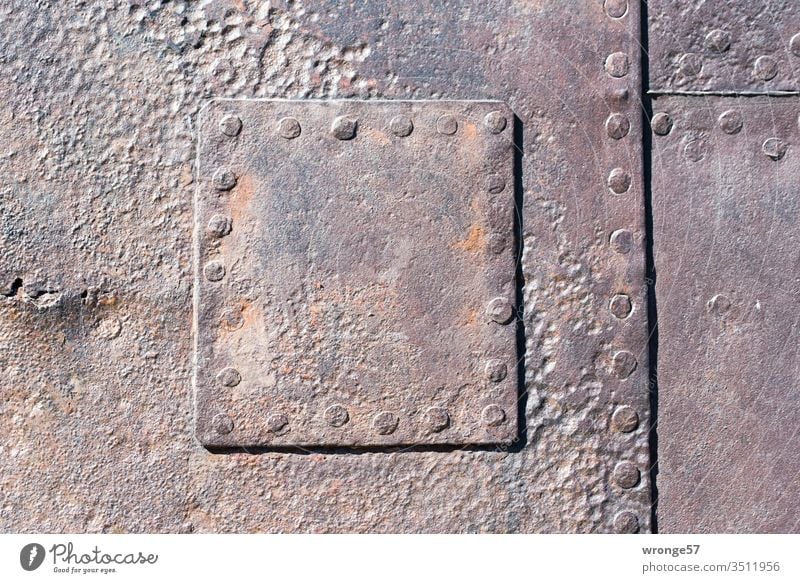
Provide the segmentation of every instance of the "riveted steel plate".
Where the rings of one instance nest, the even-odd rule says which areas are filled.
[[[197,269],[196,428],[200,441],[209,446],[361,446],[413,444],[478,444],[511,442],[517,434],[517,359],[516,350],[513,113],[501,102],[217,100],[201,111],[196,216]]]
[[[728,0],[652,0],[648,3],[651,90],[658,92],[765,92],[796,91],[800,89],[797,74],[800,69],[800,4],[795,0],[760,0],[756,2],[732,2]]]
[[[672,131],[653,137],[653,213],[659,323],[659,513],[662,532],[784,532],[797,530],[797,503],[799,498],[800,398],[797,389],[798,354],[797,329],[800,310],[800,199],[797,194],[800,169],[800,134],[797,117],[800,101],[795,97],[754,97],[740,98],[668,96],[655,99],[654,112],[671,117]]]

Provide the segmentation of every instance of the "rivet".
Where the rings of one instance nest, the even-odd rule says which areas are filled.
[[[229,308],[224,311],[221,317],[221,323],[227,330],[232,331],[242,328],[244,321],[241,310]]]
[[[651,126],[655,134],[662,136],[668,135],[672,130],[673,126],[673,122],[670,116],[666,113],[661,112],[654,115],[651,121]]]
[[[630,174],[620,168],[614,168],[609,174],[607,181],[608,188],[615,194],[620,195],[626,193],[630,188],[632,182]]]
[[[727,134],[732,135],[739,133],[743,126],[743,120],[742,116],[738,111],[732,110],[728,110],[720,115],[719,120],[719,124],[722,131]]]
[[[768,138],[763,144],[762,149],[765,155],[771,159],[777,161],[783,158],[787,152],[788,146],[785,142],[777,138]]]
[[[335,118],[332,124],[331,131],[334,136],[335,137],[340,140],[349,140],[354,138],[356,134],[358,124],[358,120],[344,116],[340,116]]]
[[[617,379],[622,380],[628,379],[636,369],[638,364],[634,355],[627,351],[622,350],[615,353],[612,358],[611,366],[611,370],[613,374]]]
[[[731,306],[731,302],[725,295],[721,294],[717,294],[710,299],[707,304],[708,309],[713,313],[720,316],[729,310]]]
[[[499,382],[505,379],[507,375],[507,366],[503,361],[496,359],[491,359],[487,361],[485,368],[485,374],[487,379],[493,382]]]
[[[222,215],[213,215],[209,221],[207,228],[208,232],[214,236],[219,238],[228,235],[232,229],[232,222],[230,218]]]
[[[281,413],[272,414],[267,417],[266,423],[266,427],[269,432],[273,433],[277,433],[282,430],[287,426],[289,422],[288,418],[285,414]]]
[[[215,432],[221,435],[226,435],[232,432],[234,425],[232,420],[228,415],[221,413],[214,416],[212,420],[212,426]]]
[[[613,521],[613,528],[615,533],[620,534],[634,534],[639,532],[639,521],[637,516],[633,512],[627,511],[622,511],[617,513]]]
[[[500,193],[505,189],[506,185],[505,179],[501,175],[497,174],[492,174],[487,177],[486,182],[486,189],[489,193],[496,194]]]
[[[604,8],[606,13],[609,17],[616,18],[621,18],[627,13],[628,9],[628,0],[604,0]]]
[[[396,429],[399,423],[399,419],[397,415],[388,411],[383,411],[374,416],[372,424],[376,432],[381,435],[388,435],[393,433]]]
[[[510,302],[505,297],[498,297],[491,300],[488,305],[486,312],[490,319],[495,322],[501,324],[506,324],[510,322],[514,315],[514,311]]]
[[[605,70],[609,76],[616,78],[620,78],[624,77],[628,74],[630,65],[627,54],[620,52],[616,52],[607,56],[604,65]]]
[[[630,120],[623,114],[616,113],[609,116],[606,122],[606,129],[609,136],[614,139],[621,139],[626,136],[627,136],[630,130]]]
[[[450,422],[450,418],[446,409],[439,407],[429,407],[424,414],[424,422],[425,426],[429,432],[436,433],[441,432],[449,426]]]
[[[241,375],[234,367],[225,367],[217,375],[217,380],[220,385],[227,387],[236,387],[241,381]]]
[[[702,59],[697,53],[686,53],[680,58],[679,65],[680,70],[685,76],[692,77],[699,75],[702,70]]]
[[[614,411],[611,418],[612,426],[616,431],[623,433],[629,433],[635,430],[639,424],[639,417],[636,411],[632,408],[628,406],[622,406]]]
[[[204,272],[206,279],[210,281],[215,282],[222,280],[225,275],[226,269],[221,261],[214,260],[207,263],[204,268]]]
[[[506,413],[501,407],[495,404],[492,404],[485,407],[481,413],[481,417],[484,424],[490,427],[497,427],[506,421]]]
[[[294,139],[301,135],[301,126],[298,120],[292,117],[284,117],[278,121],[278,132],[280,136],[286,139]]]
[[[707,146],[705,141],[701,139],[694,139],[687,142],[684,147],[684,154],[686,158],[693,162],[698,162],[704,159],[707,153]]]
[[[628,317],[632,310],[632,305],[629,296],[622,294],[617,294],[610,300],[609,308],[612,314],[619,319],[624,319]]]
[[[225,136],[234,137],[240,133],[242,126],[242,121],[237,115],[225,115],[219,122],[219,129]]]
[[[755,60],[753,73],[756,78],[762,81],[769,81],[776,77],[778,70],[778,65],[776,60],[770,56],[762,56]]]
[[[613,478],[614,482],[620,487],[626,489],[630,489],[636,486],[640,480],[640,470],[631,462],[624,461],[619,463],[614,467]]]
[[[217,190],[226,191],[231,190],[236,185],[237,181],[236,177],[232,171],[226,168],[219,168],[214,174],[212,178],[212,184]]]
[[[714,29],[707,34],[705,38],[705,46],[714,53],[724,53],[729,49],[731,41],[731,37],[728,32],[718,29]]]
[[[494,134],[500,134],[507,126],[507,119],[500,111],[491,111],[484,118],[484,125]]]
[[[328,424],[334,427],[341,427],[349,421],[349,414],[347,409],[343,406],[339,404],[334,404],[327,408],[324,413],[324,418]]]
[[[794,55],[800,57],[800,34],[796,34],[791,38],[790,43],[790,49]]]
[[[505,236],[501,234],[497,233],[489,234],[487,245],[491,253],[498,255],[502,253],[506,248],[507,244],[507,240]]]
[[[620,254],[626,254],[630,252],[633,247],[633,234],[628,230],[624,229],[620,229],[612,232],[610,239],[610,246],[613,251]]]
[[[402,137],[408,137],[412,132],[414,127],[411,118],[405,115],[397,115],[390,120],[389,126],[390,130],[395,136]]]
[[[447,135],[452,135],[456,133],[458,127],[458,123],[455,117],[449,114],[445,114],[438,118],[437,123],[437,130],[440,134]]]

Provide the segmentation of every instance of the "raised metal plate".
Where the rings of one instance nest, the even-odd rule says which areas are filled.
[[[195,310],[196,347],[195,384],[197,437],[207,446],[376,446],[414,444],[487,444],[512,442],[517,434],[517,352],[516,347],[513,114],[503,103],[486,101],[353,101],[213,100],[201,112],[195,218],[196,285]]]
[[[651,90],[658,92],[768,92],[795,91],[799,89],[797,73],[800,68],[800,4],[795,0],[760,0],[756,2],[721,0],[649,0],[648,5]]]

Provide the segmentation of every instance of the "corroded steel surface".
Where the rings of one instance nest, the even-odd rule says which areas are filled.
[[[754,2],[722,0],[648,0],[650,74],[650,90],[658,92],[706,91],[721,92],[772,92],[800,90],[798,75],[800,68],[800,4],[795,0],[759,0]]]
[[[197,433],[202,444],[218,446],[361,446],[365,445],[510,443],[517,437],[517,380],[513,115],[502,102],[368,100],[304,101],[217,100],[201,112],[196,214],[198,255],[196,274],[198,333],[196,387]],[[220,173],[233,177],[220,185]]]
[[[0,5],[0,153],[0,242],[2,246],[0,314],[0,529],[7,531],[393,531],[416,532],[649,531],[650,525],[648,370],[644,272],[638,3],[621,0],[572,0],[556,2],[461,1],[439,6],[414,2],[155,2],[75,1],[35,3],[12,0]],[[212,97],[502,100],[515,112],[517,225],[523,240],[517,295],[524,330],[519,443],[509,448],[492,446],[353,451],[210,452],[194,439],[191,384],[193,267],[192,229],[198,111]]]
[[[800,306],[800,202],[797,191],[800,162],[797,97],[722,98],[704,97],[660,97],[653,102],[656,116],[668,116],[672,123],[671,131],[653,137],[653,212],[659,324],[659,527],[664,532],[796,532],[798,528],[797,501],[799,496],[800,398],[797,388],[798,355],[797,329]]]

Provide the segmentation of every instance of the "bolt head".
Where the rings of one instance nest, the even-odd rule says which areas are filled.
[[[513,305],[504,297],[497,297],[490,301],[487,307],[487,316],[493,321],[499,324],[506,324],[510,322],[514,315]]]
[[[412,119],[405,115],[397,115],[390,120],[389,126],[390,130],[395,136],[402,137],[408,137],[412,132],[414,127]]]
[[[632,182],[630,174],[620,168],[614,168],[610,173],[607,180],[607,186],[612,193],[619,195],[626,193],[630,189]]]
[[[332,124],[331,131],[334,137],[340,140],[352,140],[356,135],[358,123],[358,120],[344,116],[340,116],[335,118]]]
[[[710,299],[707,304],[709,310],[717,316],[721,316],[729,310],[731,306],[731,302],[727,296],[721,294],[717,294]]]
[[[266,422],[266,426],[267,430],[271,433],[277,433],[286,428],[289,422],[287,415],[280,413],[268,415]]]
[[[738,111],[732,110],[728,110],[720,115],[719,120],[719,125],[722,131],[727,134],[732,135],[739,133],[743,126],[743,120],[742,116]]]
[[[616,534],[634,534],[639,532],[640,527],[638,517],[633,512],[627,511],[623,511],[616,514],[613,521],[613,529]]]
[[[230,331],[241,329],[244,323],[244,319],[241,310],[229,308],[224,311],[221,317],[221,321],[224,328]]]
[[[507,244],[507,240],[505,236],[498,233],[494,233],[489,235],[487,242],[488,248],[492,254],[498,255],[502,253],[506,248]]]
[[[489,193],[493,194],[497,194],[501,192],[505,189],[506,185],[506,181],[501,175],[497,174],[492,174],[487,177],[486,182],[486,189]]]
[[[685,144],[684,149],[684,154],[686,158],[693,162],[698,162],[706,157],[708,148],[706,142],[701,139],[692,139]]]
[[[487,361],[485,368],[485,375],[487,379],[493,382],[499,382],[505,379],[507,375],[507,365],[501,360],[495,359],[491,359]]]
[[[629,316],[632,310],[632,304],[629,296],[622,294],[616,294],[611,300],[609,306],[612,315],[619,319],[624,319]]]
[[[455,117],[449,114],[445,114],[438,118],[437,123],[437,129],[438,133],[445,135],[451,135],[455,134],[458,128],[458,123]]]
[[[620,380],[624,380],[630,377],[632,373],[636,370],[638,364],[634,355],[627,351],[623,350],[615,353],[612,358],[611,365],[611,371],[614,377]]]
[[[629,489],[633,488],[639,484],[641,476],[639,469],[631,462],[624,461],[619,463],[614,467],[613,478],[614,482],[620,487],[624,489]]]
[[[212,260],[207,263],[204,268],[204,273],[207,280],[213,282],[221,281],[224,277],[226,272],[225,268],[222,262],[217,260]]]
[[[505,411],[499,406],[495,404],[490,404],[482,410],[481,417],[483,423],[489,427],[497,427],[505,422],[507,417]]]
[[[612,426],[616,431],[623,433],[629,433],[634,431],[639,426],[639,417],[637,412],[632,408],[628,406],[621,406],[614,411],[611,418]]]
[[[217,375],[217,380],[220,385],[227,387],[236,387],[241,381],[241,375],[234,367],[225,367]]]
[[[230,218],[222,215],[213,215],[209,221],[207,228],[208,232],[213,236],[219,238],[226,236],[232,231],[232,222]]]
[[[334,427],[343,427],[349,420],[349,414],[347,409],[343,406],[339,404],[334,404],[327,408],[324,413],[325,422]]]
[[[215,189],[222,191],[227,191],[233,189],[237,182],[237,179],[234,173],[227,168],[221,168],[216,171],[212,177],[212,183]]]
[[[661,136],[666,136],[672,131],[673,125],[673,119],[666,113],[661,112],[654,115],[651,121],[651,126],[655,134]]]
[[[219,121],[219,128],[221,133],[229,137],[234,137],[238,135],[242,128],[242,121],[237,115],[226,115]]]
[[[293,117],[284,117],[278,121],[278,132],[280,136],[286,139],[293,139],[299,137],[301,133],[301,126],[298,120]]]
[[[753,72],[755,78],[762,81],[769,81],[775,78],[778,73],[778,63],[772,56],[760,56],[755,62]]]
[[[705,36],[705,46],[711,51],[717,53],[725,53],[730,47],[731,41],[731,37],[728,32],[718,29],[714,29]]]
[[[604,9],[607,15],[612,18],[621,18],[625,16],[628,10],[628,0],[604,0]]]
[[[796,56],[800,57],[800,34],[795,34],[790,40],[790,49],[792,53]]]
[[[777,138],[768,138],[763,144],[762,149],[765,155],[774,161],[781,160],[785,155],[788,149],[788,145],[784,141]]]
[[[492,134],[500,134],[507,126],[507,119],[500,111],[491,111],[484,118],[484,124]]]
[[[231,418],[227,414],[221,413],[214,416],[212,420],[212,426],[215,432],[221,435],[226,435],[232,432],[234,424]]]
[[[399,418],[395,413],[387,411],[382,411],[374,416],[373,419],[372,426],[377,433],[381,435],[390,435],[397,429],[399,422]]]
[[[630,252],[634,245],[633,235],[628,229],[620,229],[613,232],[610,238],[610,246],[613,251],[620,254],[626,254]]]
[[[616,113],[609,116],[606,122],[607,135],[613,139],[621,139],[628,135],[630,128],[630,121],[624,114]]]
[[[703,64],[700,55],[693,53],[687,53],[683,55],[679,61],[679,69],[686,77],[695,77],[701,73]]]
[[[450,418],[446,409],[439,407],[430,407],[425,411],[424,418],[424,423],[427,430],[432,433],[438,433],[446,429],[450,424]]]
[[[607,56],[604,65],[605,70],[610,77],[617,78],[621,78],[626,76],[629,72],[630,64],[627,54],[620,52],[616,52]]]

